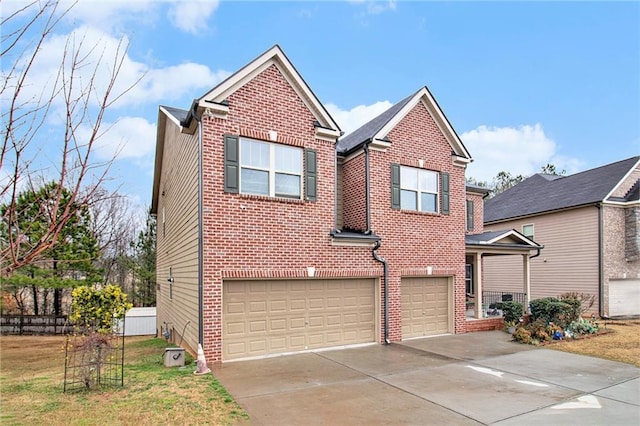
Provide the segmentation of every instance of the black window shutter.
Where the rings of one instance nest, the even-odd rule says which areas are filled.
[[[224,188],[225,192],[234,193],[239,193],[239,137],[236,135],[224,135]]]
[[[472,231],[474,228],[474,201],[470,200],[467,200],[467,230]]]
[[[391,164],[391,205],[392,209],[400,209],[400,164]]]
[[[441,174],[441,213],[449,215],[450,210],[450,202],[449,179],[449,173],[443,172]]]
[[[305,149],[305,199],[309,201],[317,201],[317,151],[312,149]]]

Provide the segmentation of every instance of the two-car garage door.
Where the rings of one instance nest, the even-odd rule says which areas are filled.
[[[335,279],[329,280],[226,281],[223,285],[223,360],[227,360],[351,344],[375,342],[375,287],[373,279]]]

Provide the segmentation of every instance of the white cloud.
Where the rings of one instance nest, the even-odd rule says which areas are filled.
[[[217,0],[203,1],[184,0],[173,3],[170,8],[167,15],[171,23],[177,28],[185,32],[194,34],[207,29],[207,23],[209,18],[217,8],[219,3]]]
[[[325,107],[340,127],[346,134],[351,132],[388,109],[393,105],[390,102],[385,100],[386,101],[379,101],[370,105],[359,105],[349,110],[343,110],[334,104],[326,104]]]
[[[396,11],[396,0],[349,0],[350,3],[366,5],[366,11],[368,14],[375,15],[380,14],[387,11]]]
[[[138,159],[144,157],[153,153],[155,148],[156,131],[156,127],[155,123],[149,123],[146,119],[139,117],[122,117],[113,123],[103,123],[101,127],[101,133],[96,140],[95,151],[96,156],[101,160],[109,160],[117,156],[117,160],[128,159]],[[80,128],[77,133],[80,142],[86,142],[90,135],[92,130],[90,127],[85,125]]]
[[[492,127],[483,125],[473,130],[462,133],[460,137],[474,159],[467,169],[466,175],[480,181],[485,181],[490,184],[495,176],[502,171],[506,171],[515,176],[520,174],[528,176],[539,172],[540,168],[548,163],[554,164],[559,171],[565,169],[568,175],[577,171],[582,164],[579,160],[558,155],[556,142],[545,134],[542,124],[533,125],[522,125],[518,127]]]
[[[96,94],[90,98],[96,104],[108,86],[116,58],[122,59],[116,82],[111,95],[111,99],[122,94],[122,96],[113,106],[119,108],[147,103],[169,102],[177,100],[186,95],[192,96],[211,88],[231,73],[222,70],[214,71],[203,65],[191,62],[160,68],[153,68],[146,64],[135,60],[125,52],[129,39],[118,39],[96,28],[84,26],[67,35],[63,34],[53,35],[44,43],[30,72],[27,85],[23,89],[21,99],[26,102],[37,98],[44,94],[51,93],[56,83],[56,76],[66,49],[67,50],[66,69],[70,70],[70,51],[77,50],[83,58],[82,66],[77,67],[73,85],[77,92],[86,91],[92,84]],[[59,96],[54,104],[61,105],[62,100]],[[92,73],[97,67],[98,71],[93,79]],[[67,45],[68,40],[72,40],[70,49]]]
[[[187,62],[179,65],[156,69],[149,69],[141,82],[133,88],[131,92],[127,94],[127,100],[134,102],[164,102],[178,99],[187,94],[202,95],[197,90],[207,90],[212,88],[232,73],[223,70],[213,71],[204,65],[191,62]]]

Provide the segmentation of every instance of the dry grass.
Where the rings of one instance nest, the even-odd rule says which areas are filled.
[[[247,416],[212,375],[197,376],[193,374],[195,367],[190,356],[186,368],[167,368],[163,367],[164,340],[145,337],[131,337],[126,339],[125,352],[124,388],[115,388],[86,392],[63,393],[64,365],[64,338],[56,336],[2,336],[0,340],[0,425],[22,425],[45,424],[49,426],[64,425],[123,425],[127,424],[148,425],[167,424],[200,425],[210,424],[221,425],[246,422]]]
[[[566,340],[554,343],[547,346],[549,348],[567,352],[597,357],[630,364],[640,367],[640,319],[635,319],[631,320],[615,320],[599,321],[601,331],[607,331],[606,333],[600,334],[577,340]]]

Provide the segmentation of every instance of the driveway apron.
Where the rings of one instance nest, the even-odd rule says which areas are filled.
[[[582,424],[632,425],[640,424],[640,369],[630,365],[509,342],[510,336],[500,331],[493,331],[418,339],[390,345],[373,345],[335,350],[319,351],[254,360],[227,363],[213,367],[213,373],[250,416],[249,423],[259,425],[355,425],[388,424],[424,425],[455,424],[538,424],[551,425]]]

